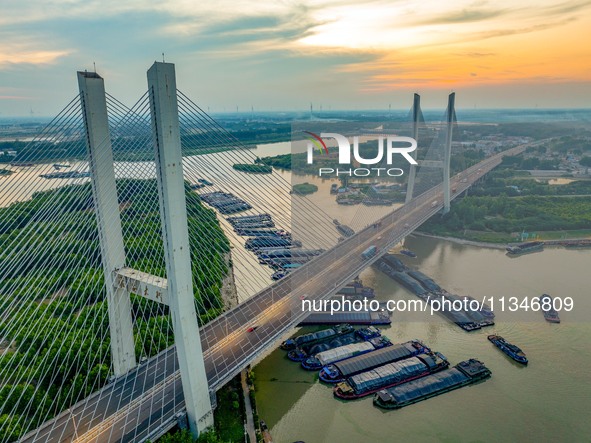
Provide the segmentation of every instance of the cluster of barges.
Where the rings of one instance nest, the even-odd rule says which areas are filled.
[[[257,256],[259,263],[270,267],[275,271],[271,276],[273,280],[278,280],[284,277],[290,272],[300,267],[325,251],[321,249],[303,249],[301,242],[292,238],[291,233],[277,227],[271,215],[267,213],[259,213],[247,215],[225,217],[236,234],[247,238],[244,245],[246,249],[252,252]],[[201,199],[221,213],[227,215],[248,210],[253,207],[243,200],[230,193],[217,191],[200,194]],[[200,181],[198,189],[206,185]]]
[[[460,305],[464,305],[464,300],[472,298],[467,296],[462,297],[448,292],[442,288],[433,280],[418,270],[413,270],[391,254],[387,254],[377,262],[377,267],[388,276],[399,283],[421,299],[428,303],[439,303],[439,305],[445,307],[451,305],[458,301]],[[494,314],[488,305],[478,302],[479,310],[465,309],[439,309],[436,311],[466,331],[471,331],[479,329],[486,326],[490,326],[494,325]],[[449,303],[443,303],[444,300],[449,301]]]
[[[382,408],[395,409],[489,378],[492,373],[483,363],[475,359],[466,360],[450,368],[450,364],[445,356],[432,350],[420,340],[415,340],[394,344],[377,329],[373,327],[355,329],[349,325],[340,325],[334,327],[302,335],[289,339],[282,343],[281,348],[289,351],[287,356],[291,361],[300,362],[305,370],[319,370],[319,377],[322,382],[332,385],[334,397],[344,400],[354,400],[374,394],[374,404]]]

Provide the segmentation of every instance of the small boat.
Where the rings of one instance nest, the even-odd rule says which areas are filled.
[[[488,340],[492,342],[496,346],[507,355],[516,361],[523,364],[527,364],[528,360],[525,353],[518,347],[506,341],[503,337],[494,334],[487,336]]]
[[[539,299],[541,307],[545,320],[552,323],[560,323],[560,319],[558,313],[554,308],[553,299],[549,294],[543,294]]]
[[[402,249],[400,252],[400,254],[402,254],[412,258],[416,258],[418,256],[413,252],[411,251],[406,249]]]

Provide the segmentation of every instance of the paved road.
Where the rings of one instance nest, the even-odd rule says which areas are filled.
[[[306,314],[301,311],[301,298],[313,300],[326,299],[374,262],[384,253],[441,209],[443,205],[442,184],[422,194],[381,219],[379,227],[369,226],[318,257],[201,328],[201,339],[210,390],[214,391],[236,375],[255,359],[276,345],[276,341],[303,319]],[[45,423],[39,428],[23,437],[22,442],[128,442],[143,441],[155,431],[172,427],[175,415],[185,409],[175,347],[171,347],[72,407],[54,419]],[[517,147],[484,160],[452,178],[451,187],[457,189],[452,198],[460,194],[501,162],[503,155],[515,155],[532,144]],[[371,259],[365,261],[360,254],[370,245],[377,245],[379,253]],[[254,332],[246,332],[250,325],[258,326]]]
[[[252,405],[250,397],[250,389],[247,382],[248,372],[246,369],[241,372],[241,385],[243,393],[245,409],[246,420],[245,427],[248,433],[251,443],[256,442],[256,434],[255,427],[259,425],[254,423],[254,419]]]

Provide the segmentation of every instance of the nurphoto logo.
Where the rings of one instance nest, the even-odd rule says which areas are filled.
[[[377,152],[374,158],[365,158],[361,156],[359,145],[359,136],[353,136],[353,159],[361,165],[367,166],[376,165],[382,162],[385,155],[387,166],[393,165],[394,154],[400,154],[410,165],[417,165],[416,160],[409,154],[417,149],[417,143],[414,138],[401,136],[378,136]],[[329,150],[324,139],[329,138],[336,140],[338,148],[338,164],[352,166],[351,153],[351,145],[347,137],[338,133],[322,133],[318,135],[308,131],[304,131],[307,135],[307,164],[314,164],[314,146],[321,155],[329,156]],[[320,167],[318,170],[319,176],[337,175],[343,175],[363,177],[372,175],[379,176],[386,175],[395,177],[403,175],[404,171],[400,168],[380,167],[336,168],[327,167]]]

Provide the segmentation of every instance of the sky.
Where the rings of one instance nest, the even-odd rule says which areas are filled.
[[[457,108],[516,108],[591,107],[591,2],[583,0],[369,0],[274,0],[0,0],[0,117],[28,115],[53,116],[77,94],[76,70],[95,70],[105,78],[107,91],[130,106],[146,91],[146,71],[155,59],[176,64],[178,87],[201,106],[214,112],[251,111],[251,107],[259,111],[306,110],[312,102],[316,109],[397,109],[409,109],[414,91],[421,94],[424,108],[445,108],[447,94],[455,90]]]

